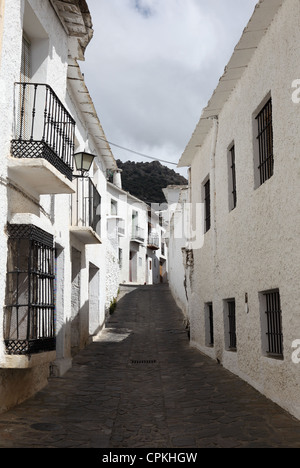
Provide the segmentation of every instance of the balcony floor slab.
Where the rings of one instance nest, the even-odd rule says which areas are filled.
[[[83,227],[71,226],[70,229],[70,233],[78,240],[82,243],[85,244],[101,244],[102,242],[100,238],[96,232],[90,227]]]
[[[55,168],[46,160],[42,158],[27,159],[8,157],[8,177],[22,187],[28,191],[33,192],[38,195],[51,194],[70,194],[75,193],[75,184],[69,180]]]

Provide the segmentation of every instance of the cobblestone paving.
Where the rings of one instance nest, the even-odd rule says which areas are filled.
[[[166,285],[127,288],[129,292],[122,297],[106,328],[92,344],[77,355],[70,370],[61,378],[51,378],[47,387],[34,397],[10,411],[0,415],[0,448],[215,448],[300,448],[300,422],[295,419],[217,363],[190,347],[182,316],[175,304]]]

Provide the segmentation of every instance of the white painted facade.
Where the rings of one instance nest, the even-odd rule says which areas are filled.
[[[97,334],[105,325],[105,319],[111,299],[117,296],[119,279],[117,275],[111,280],[113,258],[110,254],[112,247],[106,231],[107,170],[117,170],[116,163],[109,147],[103,142],[104,134],[78,64],[84,57],[84,51],[92,36],[91,18],[86,9],[81,10],[76,2],[25,0],[6,0],[5,4],[0,77],[0,113],[1,117],[0,138],[1,157],[0,174],[0,250],[2,267],[0,271],[0,324],[0,411],[4,411],[32,395],[46,384],[50,370],[56,375],[62,375],[71,365],[73,355],[88,344],[92,336]],[[50,282],[47,269],[51,262],[45,255],[46,247],[37,247],[37,255],[32,249],[34,261],[39,265],[37,271],[26,263],[26,274],[20,273],[16,262],[22,262],[21,247],[18,252],[9,246],[12,238],[10,226],[19,230],[21,225],[31,229],[39,228],[45,237],[51,236],[55,250],[55,348],[19,354],[15,351],[9,354],[4,342],[8,327],[15,338],[17,331],[10,324],[8,299],[19,300],[17,308],[23,315],[18,325],[27,320],[28,313],[22,309],[25,299],[30,302],[32,308],[43,308],[46,298],[52,303],[52,289],[46,290]],[[94,154],[95,158],[87,178],[82,179],[79,172],[74,171],[70,178],[57,166],[43,157],[12,157],[11,142],[16,139],[22,113],[17,114],[20,108],[31,109],[24,113],[24,122],[29,122],[27,132],[35,124],[33,140],[41,129],[47,100],[45,91],[43,102],[38,92],[46,89],[46,85],[52,87],[61,105],[55,103],[57,131],[48,123],[57,138],[57,153],[62,142],[67,146],[66,129],[69,123],[59,128],[59,122],[66,121],[65,109],[75,121],[74,152],[84,151]],[[16,83],[21,81],[22,37],[25,37],[31,57],[25,82],[38,83],[36,99],[33,92],[23,93]],[[9,269],[11,279],[16,272],[19,280],[18,294],[13,290],[14,282],[7,279]],[[32,272],[30,286],[26,278],[28,271]],[[33,329],[38,329],[40,339],[42,326],[32,325]],[[36,296],[30,300],[29,291],[33,291]],[[44,268],[44,277],[39,273]],[[1,25],[3,17],[1,8]]]
[[[205,109],[180,162],[180,166],[191,166],[191,200],[193,204],[204,204],[204,185],[210,178],[210,204],[211,226],[204,235],[204,247],[193,250],[193,261],[186,271],[191,277],[189,296],[189,314],[191,325],[191,344],[220,363],[295,416],[300,419],[300,375],[299,358],[300,320],[299,281],[300,249],[299,181],[300,176],[299,153],[299,81],[299,77],[300,5],[298,0],[261,0],[258,4],[208,105]],[[272,102],[274,173],[260,185],[258,179],[257,145],[258,127],[256,117],[271,96]],[[265,302],[270,292],[279,294],[282,324],[281,328],[283,352],[270,354],[266,338],[272,327],[268,327]],[[235,299],[236,347],[229,348],[228,301]],[[237,203],[233,209],[230,151],[234,143],[235,159]],[[213,344],[210,339],[209,305],[213,308]]]
[[[166,213],[166,206],[153,204],[153,206],[148,208],[148,226],[147,233],[148,239],[147,243],[146,266],[146,270],[148,273],[146,280],[146,284],[156,284],[168,282],[168,253],[167,236]]]
[[[168,271],[169,285],[176,302],[183,312],[188,326],[189,321],[188,314],[188,285],[189,279],[186,275],[185,263],[186,251],[188,248],[188,240],[185,232],[183,223],[185,206],[189,203],[189,186],[176,186],[167,186],[163,191],[168,205],[168,229],[166,234],[168,247]]]
[[[118,261],[119,271],[119,284],[156,284],[167,281],[167,272],[168,268],[167,253],[167,248],[164,241],[165,227],[161,224],[159,214],[153,210],[145,203],[122,189],[121,173],[117,171],[118,176],[114,179],[114,183],[107,182],[107,188],[108,194],[106,211],[107,221],[107,230],[113,252],[114,262]]]

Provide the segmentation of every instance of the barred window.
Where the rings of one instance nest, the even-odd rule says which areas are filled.
[[[271,97],[261,110],[256,117],[257,125],[257,131],[258,151],[259,155],[258,166],[260,181],[260,186],[273,175],[274,169],[273,142],[273,135],[272,112],[272,102]]]
[[[282,314],[281,309],[280,294],[278,290],[272,290],[267,292],[262,293],[263,299],[263,331],[265,334],[267,339],[264,342],[264,350],[268,356],[282,358],[283,356],[283,345],[282,322]]]
[[[6,288],[6,302],[4,310],[4,338],[8,354],[31,354],[55,349],[55,301],[54,297],[55,269],[55,258],[53,240],[51,235],[32,225],[8,225],[7,231],[9,236],[8,243],[7,279]]]
[[[232,145],[230,149],[229,150],[229,170],[230,168],[229,175],[229,207],[230,211],[234,209],[236,207],[237,203],[237,199],[236,180],[236,175],[235,154],[235,145]]]
[[[204,185],[204,199],[205,219],[205,232],[206,232],[210,229],[211,225],[211,210],[210,191],[210,179],[208,179],[206,183]]]
[[[206,303],[205,306],[205,312],[206,332],[206,342],[207,346],[213,347],[214,345],[214,329],[213,308],[213,304],[211,303]]]
[[[236,329],[236,308],[235,299],[229,299],[225,301],[225,315],[224,319],[225,327],[225,345],[226,349],[232,351],[236,351],[237,346]]]

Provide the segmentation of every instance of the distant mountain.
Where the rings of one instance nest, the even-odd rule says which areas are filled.
[[[183,176],[163,165],[159,161],[147,162],[134,162],[130,161],[124,162],[117,160],[118,168],[122,169],[122,188],[141,200],[149,204],[154,203],[166,203],[162,190],[169,185],[185,185],[189,182]]]

